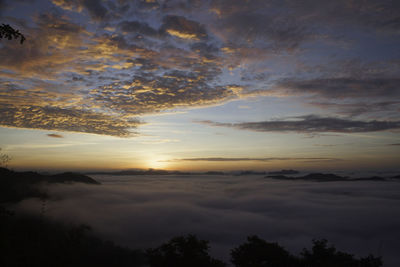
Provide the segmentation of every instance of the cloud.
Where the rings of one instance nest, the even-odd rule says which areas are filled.
[[[95,134],[116,136],[121,137],[128,137],[135,134],[129,130],[136,128],[141,123],[137,120],[113,117],[105,114],[91,112],[86,110],[78,109],[63,109],[59,108],[30,106],[17,107],[9,105],[11,106],[1,107],[0,110],[2,115],[0,118],[0,126],[11,127],[63,131],[82,132]]]
[[[380,102],[372,102],[368,103],[360,102],[347,103],[323,102],[309,102],[310,105],[318,107],[322,109],[330,109],[335,110],[335,113],[350,116],[357,116],[368,113],[368,114],[375,113],[385,112],[386,117],[389,117],[390,113],[389,112],[393,113],[393,118],[396,118],[396,116],[400,107],[400,102],[396,101],[384,101]]]
[[[41,9],[43,5],[38,5],[38,12],[28,14],[22,19],[5,17],[7,23],[13,23],[28,39],[23,46],[16,46],[13,41],[3,43],[0,48],[1,108],[9,109],[10,104],[16,109],[24,110],[28,107],[51,108],[58,110],[85,110],[111,120],[105,125],[112,125],[112,121],[183,107],[204,107],[256,95],[271,96],[299,96],[315,107],[329,108],[339,114],[355,116],[367,114],[385,121],[394,120],[399,108],[395,100],[399,95],[399,63],[391,55],[397,45],[399,4],[389,1],[375,1],[349,2],[344,0],[297,3],[298,1],[229,0],[209,1],[135,1],[51,0],[54,5],[50,10]],[[343,62],[358,61],[361,67],[350,66],[343,68]],[[76,124],[73,130],[84,131],[94,128]],[[7,10],[13,10],[16,1],[7,1]],[[22,123],[26,127],[35,127],[28,123]],[[371,109],[363,108],[366,103]]]
[[[52,0],[52,2],[53,4],[67,10],[73,11],[71,10],[76,10],[80,12],[81,11],[81,7],[78,0]]]
[[[300,80],[285,79],[278,83],[278,92],[289,95],[295,95],[310,94],[324,98],[330,99],[359,98],[366,98],[378,97],[391,98],[400,96],[400,79],[394,78],[372,78],[368,79],[346,78],[328,78],[324,79]]]
[[[50,134],[47,134],[48,137],[57,138],[64,138],[64,136],[59,134],[55,134],[54,133]]]
[[[304,23],[311,27],[311,23],[320,21],[320,25],[327,27],[337,27],[349,25],[353,27],[363,27],[382,32],[398,33],[398,29],[395,29],[398,17],[397,12],[400,7],[398,3],[390,0],[378,1],[371,0],[349,2],[345,0],[341,0],[333,2],[328,0],[320,1],[317,4],[313,1],[306,1],[300,4],[294,0],[286,1],[284,5],[280,5],[288,14],[293,15],[297,23]],[[279,1],[271,1],[270,7],[277,7]],[[286,14],[280,10],[284,15]],[[260,6],[259,4],[255,6]]]
[[[64,70],[68,67],[73,68],[77,59],[83,55],[78,55],[77,51],[83,44],[84,39],[88,37],[87,33],[83,27],[70,21],[65,17],[50,13],[36,16],[35,21],[39,27],[26,30],[21,29],[29,40],[22,46],[17,46],[11,42],[7,42],[0,50],[0,55],[3,59],[0,63],[0,67],[15,72],[14,78],[21,80],[34,77],[53,80]]]
[[[149,47],[147,41],[133,40],[125,36],[106,33],[96,34],[89,32],[77,23],[72,22],[68,16],[50,13],[35,16],[37,27],[28,28],[26,32],[27,36],[41,36],[27,43],[27,47],[18,47],[8,43],[2,47],[0,53],[4,58],[0,65],[4,69],[2,83],[0,107],[14,114],[17,110],[29,113],[31,109],[49,110],[53,109],[59,111],[54,113],[61,116],[61,120],[78,110],[84,110],[96,117],[100,116],[104,120],[109,119],[102,131],[100,126],[86,125],[85,120],[72,119],[74,123],[82,123],[73,126],[69,124],[55,128],[56,123],[44,123],[48,120],[56,122],[55,116],[47,116],[41,120],[34,120],[37,125],[27,121],[14,123],[4,118],[0,125],[11,127],[21,127],[38,129],[79,131],[100,134],[110,134],[116,136],[126,136],[130,128],[136,128],[137,123],[128,122],[125,118],[172,109],[177,107],[208,106],[239,98],[244,94],[240,86],[229,84],[215,84],[215,80],[222,71],[216,55],[219,49],[210,44],[198,42],[189,44],[186,51],[176,47],[156,44],[156,47]],[[166,16],[163,21],[163,30],[173,29],[181,33],[193,34],[204,39],[205,30],[201,25],[180,16]],[[125,20],[116,25],[133,36],[138,33],[148,37],[169,38],[144,22],[136,20]],[[67,8],[79,9],[80,2],[72,1],[57,1],[58,5]],[[114,121],[118,122],[120,127],[117,131],[111,130]],[[29,119],[34,114],[26,114]],[[67,112],[69,115],[60,115]]]
[[[269,16],[264,13],[260,13],[256,11],[250,12],[246,9],[245,11],[236,13],[220,20],[217,30],[218,34],[231,41],[231,43],[238,48],[242,47],[262,47],[277,50],[291,50],[297,48],[302,42],[308,38],[310,38],[301,24],[297,23],[295,19],[290,16]]]
[[[193,40],[198,40],[202,39],[207,38],[207,34],[205,29],[202,25],[195,21],[189,20],[185,17],[181,16],[168,15],[163,18],[163,25],[160,29],[171,35],[177,37],[184,39]]]
[[[81,0],[80,3],[86,8],[93,19],[97,20],[101,20],[105,18],[108,12],[108,10],[103,6],[101,1],[93,0]]]
[[[108,12],[107,8],[106,7],[102,5],[102,1],[90,0],[52,0],[52,3],[64,9],[71,11],[76,11],[80,12],[84,9],[86,9],[92,18],[92,19],[97,20],[101,20],[105,19]]]
[[[335,158],[331,158],[309,157],[278,157],[256,158],[237,158],[217,157],[208,157],[204,158],[189,158],[175,159],[165,161],[167,162],[192,161],[202,161],[219,162],[223,162],[228,161],[232,162],[237,161],[258,161],[262,162],[275,161],[339,161],[340,159]]]
[[[183,71],[166,72],[161,76],[152,75],[142,76],[136,76],[132,79],[124,82],[118,82],[90,91],[90,99],[95,102],[100,102],[105,106],[113,110],[129,114],[142,114],[162,111],[179,107],[198,106],[212,105],[240,97],[242,92],[241,88],[233,85],[227,86],[217,86],[211,87],[205,82],[208,77],[196,75],[196,73]]]
[[[288,78],[277,82],[269,92],[273,95],[284,97],[293,96],[303,97],[307,104],[316,107],[323,109],[329,109],[338,114],[350,116],[358,116],[366,114],[374,118],[382,118],[387,120],[396,119],[400,106],[400,102],[395,100],[400,97],[400,79],[396,78],[385,77],[380,74],[381,78],[374,78],[360,77],[359,79],[357,73],[353,76],[349,76],[345,78],[323,78],[304,80],[299,80]],[[345,70],[351,72],[352,66],[347,66],[351,68]]]
[[[0,0],[0,14],[4,13],[3,12],[3,9],[4,11],[7,7],[7,4],[5,0]]]
[[[329,117],[321,117],[312,115],[297,117],[297,120],[278,120],[254,122],[230,123],[224,123],[209,121],[197,121],[200,123],[212,126],[223,127],[229,127],[244,130],[248,130],[260,132],[287,132],[310,133],[337,132],[338,133],[352,133],[371,132],[391,130],[396,130],[400,128],[400,121],[360,121]]]
[[[294,253],[299,253],[303,247],[310,246],[313,238],[326,238],[339,249],[361,256],[367,256],[370,252],[377,256],[382,255],[386,266],[391,267],[399,266],[400,262],[398,257],[400,233],[399,228],[400,218],[392,215],[400,212],[400,203],[397,182],[320,183],[303,181],[281,181],[266,179],[261,176],[242,177],[234,176],[202,176],[169,176],[163,177],[135,176],[135,180],[130,176],[94,176],[103,183],[99,186],[77,184],[71,185],[53,185],[45,187],[52,197],[47,199],[45,217],[64,222],[85,223],[91,226],[97,235],[115,242],[119,245],[140,248],[154,247],[177,235],[192,233],[203,239],[210,240],[211,251],[214,256],[229,261],[229,250],[245,241],[246,236],[255,234],[271,242],[278,242]],[[29,199],[16,204],[16,213],[27,212],[41,215],[41,204],[40,199]]]
[[[149,26],[147,23],[133,20],[134,21],[123,21],[118,24],[118,25],[123,32],[138,34],[141,34],[146,36],[155,37],[160,34],[159,31]]]

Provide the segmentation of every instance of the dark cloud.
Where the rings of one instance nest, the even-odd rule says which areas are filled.
[[[162,3],[161,7],[164,12],[175,12],[179,11],[188,12],[195,12],[202,8],[205,2],[201,0],[170,0],[166,1],[153,1],[156,2],[162,2]]]
[[[81,8],[79,2],[81,1],[77,0],[52,0],[52,3],[55,5],[67,10],[70,10],[81,11]]]
[[[394,78],[359,79],[355,78],[329,78],[325,79],[301,80],[293,80],[289,79],[278,82],[279,91],[282,93],[293,94],[313,94],[321,97],[330,98],[336,98],[340,99],[347,98],[378,97],[388,97],[388,98],[400,96],[400,79]]]
[[[5,0],[0,0],[0,15],[2,15],[2,13],[3,13],[7,6],[7,4]]]
[[[167,15],[163,19],[163,24],[161,29],[169,34],[183,39],[194,40],[198,40],[207,38],[207,33],[205,27],[196,21],[190,20],[182,16]]]
[[[296,23],[296,19],[286,16],[269,16],[258,12],[250,13],[246,11],[244,12],[238,13],[221,20],[221,27],[225,30],[221,34],[228,38],[234,46],[248,46],[263,47],[276,50],[288,49],[290,50],[298,47],[301,42],[308,38],[306,31],[300,24]]]
[[[349,19],[357,23],[356,19],[364,25],[368,27],[374,28],[380,31],[384,32],[395,33],[399,34],[399,19],[398,12],[400,8],[400,5],[398,1],[389,0],[379,1],[368,0],[364,3],[355,1],[352,5],[348,5],[349,12],[347,14]],[[350,11],[354,11],[355,16],[351,17]]]
[[[64,9],[69,10],[81,11],[84,7],[87,10],[93,20],[98,20],[96,21],[105,20],[108,13],[108,9],[104,6],[102,5],[102,1],[92,0],[52,0],[53,4],[54,4]]]
[[[199,42],[195,43],[190,46],[191,50],[207,58],[214,58],[218,56],[216,55],[220,50],[219,48],[212,44],[211,44],[204,42]]]
[[[109,9],[117,14],[121,15],[127,13],[130,9],[129,1],[123,1],[119,0],[115,2],[109,1],[108,0],[107,5]],[[117,16],[115,17],[119,17],[121,16]]]
[[[368,113],[368,114],[375,113],[385,112],[385,116],[389,117],[392,112],[393,118],[396,118],[400,107],[400,102],[396,101],[372,102],[368,101],[368,103],[362,102],[346,103],[324,102],[309,102],[310,105],[322,108],[323,109],[330,109],[335,110],[335,113],[350,116],[357,116]]]
[[[299,157],[297,158],[289,157],[280,157],[258,158],[236,158],[216,157],[209,157],[205,158],[190,158],[174,159],[166,162],[185,161],[206,161],[215,162],[236,161],[259,161],[263,162],[274,161],[338,161],[341,159],[333,158],[303,157]]]
[[[244,177],[232,176],[169,176],[165,177],[137,176],[110,176],[94,176],[102,182],[102,186],[93,186],[80,184],[47,186],[47,190],[52,197],[47,200],[46,217],[64,222],[84,223],[90,225],[96,233],[123,246],[146,248],[156,246],[176,235],[191,233],[210,241],[211,250],[213,255],[229,261],[229,250],[245,241],[247,235],[256,234],[271,242],[278,242],[297,255],[304,246],[310,246],[313,238],[326,238],[339,249],[353,253],[358,256],[367,256],[369,252],[377,256],[382,255],[386,267],[399,266],[400,262],[398,257],[400,233],[399,229],[400,217],[393,214],[400,214],[399,185],[395,182],[361,182],[354,183],[342,182],[322,183],[302,181],[281,181],[266,179],[261,176]],[[17,204],[16,211],[41,214],[41,201],[37,199],[29,199]]]
[[[59,134],[55,134],[54,133],[50,134],[47,134],[48,137],[57,138],[64,138],[64,136]]]
[[[398,1],[389,0],[377,1],[373,0],[357,1],[350,1],[342,0],[331,2],[333,1],[326,0],[317,2],[310,0],[304,1],[300,3],[294,0],[286,1],[285,8],[292,11],[296,16],[299,22],[307,23],[310,27],[312,23],[320,22],[320,26],[325,27],[342,27],[346,25],[353,28],[356,27],[363,27],[385,32],[388,31],[394,33],[398,33],[398,29],[395,28],[396,23],[395,22],[398,18],[398,11],[400,8]],[[276,5],[278,1],[273,4]]]
[[[69,35],[76,34],[72,36],[77,36],[84,31],[84,29],[81,25],[77,24],[74,23],[65,18],[57,16],[59,15],[55,13],[48,13],[46,14],[41,14],[36,17],[36,22],[40,29],[45,29],[48,35],[58,35],[58,34]],[[43,33],[45,32],[40,32]],[[56,41],[58,40],[53,40]]]
[[[145,0],[141,0],[139,3],[138,8],[146,12],[151,11],[157,10],[161,7],[162,7],[161,1],[155,1],[149,0],[151,1]]]
[[[141,34],[147,36],[154,37],[158,35],[159,34],[158,30],[155,29],[151,27],[146,23],[137,21],[123,21],[118,24],[122,31],[137,34]]]
[[[80,2],[88,11],[92,18],[97,20],[101,20],[105,18],[108,12],[108,10],[102,5],[102,1],[92,0],[80,0]]]
[[[306,80],[286,79],[279,81],[270,92],[280,96],[303,96],[310,105],[324,109],[329,109],[333,111],[337,114],[352,116],[359,116],[364,114],[368,114],[374,118],[396,119],[400,104],[396,99],[400,97],[400,79],[396,78],[358,78],[355,76],[344,78],[326,78]]]
[[[229,127],[244,130],[248,130],[262,132],[288,132],[311,133],[320,133],[327,132],[348,133],[373,132],[379,131],[394,130],[400,129],[400,121],[360,121],[329,117],[322,117],[311,115],[298,117],[296,120],[278,120],[254,122],[232,123],[224,123],[209,121],[198,121],[201,123],[212,126],[225,127]]]
[[[311,47],[316,48],[322,44],[337,48],[344,45],[347,49],[357,44],[360,32],[370,35],[385,33],[395,38],[399,31],[398,26],[400,5],[393,0],[377,1],[373,0],[359,1],[348,1],[344,0],[334,1],[314,1],[310,0],[299,2],[294,0],[284,1],[252,1],[220,0],[210,2],[209,10],[216,15],[209,26],[214,34],[220,38],[236,57],[240,57],[241,61],[255,60],[253,56],[246,55],[248,49],[257,50],[258,57],[266,57],[276,54],[282,55],[289,52],[293,55],[307,51]],[[324,55],[335,56],[334,50],[325,50]],[[373,38],[380,39],[378,35]]]

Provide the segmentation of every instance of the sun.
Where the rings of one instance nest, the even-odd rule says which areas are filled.
[[[163,169],[168,168],[168,160],[166,158],[162,157],[148,157],[150,158],[146,161],[147,163],[147,168],[158,169]]]

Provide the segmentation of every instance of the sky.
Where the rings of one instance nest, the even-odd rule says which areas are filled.
[[[18,40],[0,39],[0,151],[12,156],[9,166],[16,169],[68,170],[113,170],[139,168],[204,171],[209,170],[276,170],[287,168],[306,170],[399,170],[400,162],[400,2],[393,0],[281,1],[267,0],[35,0],[0,0],[0,23],[9,24],[25,35],[26,41],[21,45]]]

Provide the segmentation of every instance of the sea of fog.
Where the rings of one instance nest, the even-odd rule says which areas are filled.
[[[210,241],[212,255],[228,262],[230,249],[244,242],[247,236],[255,234],[268,241],[276,241],[294,253],[299,253],[303,247],[310,247],[312,239],[326,238],[339,249],[360,256],[365,256],[369,253],[383,256],[385,266],[391,267],[400,266],[400,189],[400,181],[315,182],[309,181],[286,181],[269,179],[262,176],[233,176],[227,175],[215,176],[207,175],[125,176],[93,175],[102,185],[73,184],[69,185],[51,185],[46,188],[52,197],[47,203],[44,216],[64,222],[83,223],[90,225],[97,234],[118,244],[135,248],[147,248],[157,246],[175,236],[191,233]],[[41,210],[41,202],[36,199],[26,199],[16,206],[17,211],[40,214]]]

